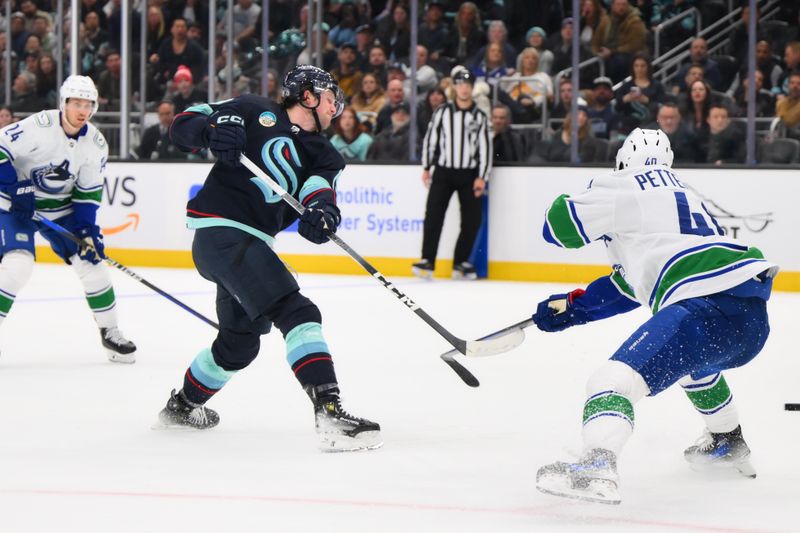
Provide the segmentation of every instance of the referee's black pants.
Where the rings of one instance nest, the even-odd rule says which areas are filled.
[[[432,179],[427,199],[423,233],[422,258],[435,263],[438,247],[447,208],[453,193],[457,192],[460,204],[461,226],[453,257],[454,265],[468,260],[482,221],[482,199],[474,197],[473,184],[477,174],[477,169],[456,169],[437,167],[433,170]]]

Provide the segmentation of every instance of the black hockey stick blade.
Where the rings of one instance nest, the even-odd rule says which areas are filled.
[[[467,341],[467,351],[463,354],[469,357],[477,357],[494,355],[506,352],[522,344],[525,338],[524,328],[533,324],[533,320],[529,318],[506,327],[482,337],[476,341]],[[446,356],[451,358],[460,350],[451,350],[441,355],[444,360]]]
[[[464,383],[473,388],[478,387],[480,383],[476,377],[466,368],[453,358],[454,357],[448,353],[441,356],[445,363],[449,365],[462,380]],[[453,350],[453,353],[458,353],[457,351]]]
[[[800,403],[786,403],[785,406],[785,410],[788,411],[800,411]]]

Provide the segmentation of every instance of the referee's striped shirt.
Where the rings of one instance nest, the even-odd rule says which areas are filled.
[[[465,110],[459,109],[454,102],[440,105],[434,112],[423,142],[422,163],[425,170],[433,166],[454,169],[477,169],[477,176],[487,180],[492,167],[492,144],[488,116],[473,103],[471,107]]]

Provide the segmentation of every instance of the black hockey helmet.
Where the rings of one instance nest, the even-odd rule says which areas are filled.
[[[337,83],[327,71],[312,65],[298,65],[287,73],[283,83],[282,92],[284,104],[288,106],[298,103],[302,105],[302,96],[305,91],[309,90],[315,93],[318,97],[326,90],[331,90],[335,98],[336,112],[334,118],[340,115],[344,107],[344,95]]]

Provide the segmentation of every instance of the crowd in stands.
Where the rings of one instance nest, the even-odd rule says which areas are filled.
[[[729,2],[718,0],[581,0],[579,13],[570,13],[572,0],[419,0],[415,80],[410,70],[411,0],[326,0],[319,29],[310,19],[306,0],[270,0],[269,28],[263,28],[260,1],[235,0],[233,10],[233,43],[227,43],[227,2],[217,2],[215,56],[216,94],[208,95],[208,0],[136,0],[131,20],[132,58],[120,57],[121,4],[118,0],[80,0],[80,71],[96,80],[100,98],[100,111],[120,111],[120,68],[131,65],[132,109],[157,115],[159,121],[140,137],[135,155],[144,159],[171,159],[188,157],[171,147],[166,129],[172,117],[193,104],[226,97],[227,47],[233,46],[233,95],[261,91],[262,76],[267,76],[269,96],[278,100],[281,76],[295,63],[318,62],[338,80],[349,105],[330,132],[333,144],[350,161],[407,160],[412,127],[419,147],[434,109],[452,97],[450,74],[454,66],[466,66],[475,77],[475,102],[492,120],[496,162],[569,162],[572,127],[577,127],[581,162],[607,162],[622,139],[635,127],[661,127],[671,138],[679,163],[742,163],[745,159],[745,121],[749,90],[756,91],[756,116],[766,120],[776,116],[770,135],[800,140],[800,2],[781,0],[766,22],[757,12],[756,83],[752,89],[746,76],[748,4],[731,20],[729,37],[711,53],[707,39],[697,36],[697,14],[707,24],[729,13]],[[0,69],[5,69],[5,47],[12,48],[11,108],[0,108],[0,124],[8,113],[24,114],[57,106],[57,60],[69,71],[69,38],[57,49],[55,0],[14,0],[10,18],[0,22],[9,31],[0,33]],[[653,57],[655,28],[678,14],[689,15],[659,31],[661,53],[690,41],[688,58],[669,77],[653,76],[659,61]],[[564,72],[571,64],[574,21],[580,20],[580,61],[595,60],[579,71],[580,87],[573,87],[570,75]],[[100,114],[96,119],[114,147],[118,119]],[[262,73],[262,33],[269,36],[269,70]],[[145,66],[145,109],[139,110],[141,61]],[[573,126],[569,113],[573,97],[578,99],[578,124]],[[69,32],[69,4],[65,2],[64,31]],[[410,101],[412,83],[417,86],[417,101]],[[411,106],[416,106],[417,123],[411,124]],[[319,32],[321,57],[314,56]],[[305,43],[310,24],[314,38]],[[144,38],[144,58],[138,48]],[[145,9],[145,28],[139,23]]]

